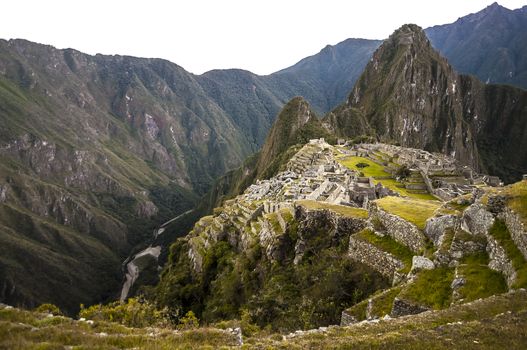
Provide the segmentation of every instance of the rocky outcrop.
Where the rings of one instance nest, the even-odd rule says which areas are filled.
[[[356,317],[349,314],[345,311],[343,311],[341,315],[341,321],[340,325],[342,326],[346,326],[354,324],[358,322],[359,322]]]
[[[442,244],[444,237],[445,233],[449,230],[455,231],[459,225],[459,221],[457,216],[451,215],[441,215],[443,216],[433,217],[427,220],[426,225],[424,230],[424,234],[434,243],[434,246],[438,247]]]
[[[413,256],[412,261],[412,266],[410,272],[412,274],[414,274],[420,271],[425,270],[431,270],[435,268],[435,266],[434,262],[427,258],[422,256]]]
[[[482,204],[476,203],[464,210],[462,220],[461,228],[466,231],[474,235],[486,235],[488,231],[494,222],[494,217]]]

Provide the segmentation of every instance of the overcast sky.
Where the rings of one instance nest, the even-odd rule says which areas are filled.
[[[197,74],[216,68],[243,68],[259,74],[268,74],[291,65],[303,58],[316,53],[328,44],[334,44],[351,37],[358,38],[383,39],[404,23],[415,23],[425,28],[433,25],[450,23],[463,16],[478,11],[491,4],[493,0],[438,0],[434,1],[414,0],[361,1],[341,0],[194,0],[188,1],[166,0],[93,0],[87,1],[27,0],[3,1],[1,6],[0,39],[22,38],[63,48],[71,47],[90,54],[122,54],[146,57],[158,57],[170,60]],[[527,5],[527,1],[501,0],[500,4],[510,9],[514,9]]]

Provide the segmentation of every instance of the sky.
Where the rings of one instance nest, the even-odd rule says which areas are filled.
[[[1,7],[0,39],[21,38],[61,48],[73,48],[89,54],[101,53],[163,58],[173,62],[196,74],[213,69],[241,68],[263,75],[288,67],[305,57],[315,54],[328,44],[333,45],[348,38],[384,39],[404,23],[415,23],[424,28],[435,25],[451,23],[460,17],[476,12],[491,4],[494,0],[388,0],[384,1],[320,0],[142,0],[93,0],[89,1],[29,0],[4,1]],[[514,10],[527,4],[527,0],[499,0],[500,5]]]

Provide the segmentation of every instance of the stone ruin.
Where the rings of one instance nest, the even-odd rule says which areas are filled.
[[[398,169],[404,166],[408,168],[411,174],[411,179],[405,186],[407,190],[414,191],[428,192],[443,200],[449,200],[458,196],[471,193],[475,188],[486,186],[503,186],[503,182],[496,176],[478,174],[467,166],[460,165],[458,161],[451,157],[440,153],[431,153],[423,150],[379,143],[373,144],[357,144],[349,147],[348,154],[354,156],[366,157],[383,166],[388,173],[395,177]]]

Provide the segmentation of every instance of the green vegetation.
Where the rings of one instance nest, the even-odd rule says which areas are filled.
[[[438,251],[444,253],[448,252],[450,250],[453,240],[454,240],[455,232],[454,230],[449,228],[445,231],[443,239],[439,248]]]
[[[51,314],[55,316],[62,316],[63,314],[59,308],[55,305],[47,303],[46,304],[42,304],[35,309],[35,312],[42,313]]]
[[[321,333],[309,333],[285,339],[281,335],[257,331],[252,334],[244,333],[244,349],[376,349],[470,349],[522,349],[527,341],[527,292],[519,290],[512,293],[495,296],[468,304],[454,306],[445,310],[431,312],[398,319],[343,327],[332,327]],[[48,317],[43,314],[16,309],[0,308],[0,349],[61,349],[66,347],[98,349],[105,350],[127,348],[154,349],[234,349],[238,347],[234,336],[220,329],[210,328],[200,328],[183,331],[175,331],[169,328],[129,328],[116,323],[96,320],[93,324],[64,317]],[[239,326],[240,322],[223,322],[220,328],[235,327]]]
[[[527,225],[527,180],[523,180],[513,184],[509,186],[505,189],[505,193],[508,197],[508,205],[513,211],[519,215],[525,225]]]
[[[266,251],[258,243],[246,250],[236,251],[227,241],[219,241],[203,252],[203,272],[196,275],[192,270],[188,255],[188,248],[182,239],[171,246],[171,254],[157,290],[157,302],[180,315],[191,309],[206,324],[229,320],[242,320],[243,326],[252,332],[265,331],[287,332],[292,330],[311,328],[338,323],[342,311],[379,289],[387,286],[387,279],[365,266],[354,262],[346,255],[349,236],[329,237],[325,222],[300,229],[300,225],[293,220],[274,248],[275,259],[269,261]],[[305,244],[303,256],[298,264],[292,264],[295,257],[295,241],[301,235]]]
[[[395,298],[401,291],[402,287],[394,287],[382,292],[372,298],[373,302],[371,313],[376,316],[381,317],[386,315],[390,315],[393,306],[393,302]]]
[[[310,210],[329,210],[341,215],[349,217],[362,218],[368,218],[368,211],[360,208],[356,208],[348,206],[331,204],[330,203],[310,200],[301,200],[296,202],[296,204],[300,205]]]
[[[44,314],[15,309],[0,308],[0,349],[62,349],[66,348],[91,349],[153,349],[184,349],[207,348],[219,348],[225,346],[235,346],[238,342],[232,335],[219,329],[207,328],[184,330],[176,332],[170,328],[154,328],[150,327],[130,328],[114,322],[99,320],[92,322],[78,321],[61,316],[49,317]]]
[[[125,303],[115,302],[104,305],[100,304],[91,306],[86,308],[82,305],[79,313],[79,317],[96,321],[102,321],[115,322],[130,327],[167,327],[170,323],[170,316],[167,309],[159,310],[151,303],[147,301],[134,298],[129,298]]]
[[[436,200],[436,198],[430,194],[426,193],[423,194],[410,192],[403,187],[402,184],[393,179],[391,174],[385,171],[384,167],[368,158],[354,156],[350,156],[338,159],[339,162],[350,169],[363,173],[365,177],[373,177],[375,183],[381,182],[382,185],[398,193],[403,196],[417,199],[430,200]]]
[[[361,321],[366,319],[367,315],[366,313],[369,301],[370,300],[366,299],[354,305],[350,308],[346,310],[346,313],[351,316],[353,316],[356,320]]]
[[[186,330],[195,329],[199,327],[199,321],[192,310],[186,313],[180,320],[177,328],[181,330]]]
[[[434,215],[436,211],[442,203],[438,201],[431,201],[413,198],[391,197],[392,196],[380,199],[376,201],[380,208],[387,212],[398,216],[416,225],[419,229],[423,230],[425,226],[426,220]]]
[[[388,236],[381,237],[372,232],[371,230],[365,229],[356,234],[356,237],[364,240],[384,251],[391,254],[403,262],[405,266],[401,272],[406,273],[410,271],[412,264],[412,258],[414,254],[410,249],[394,240],[394,239]]]
[[[523,349],[527,341],[526,327],[527,323],[527,291],[518,291],[512,294],[505,294],[467,304],[459,305],[443,310],[430,312],[394,320],[382,320],[378,322],[332,328],[321,334],[317,333],[307,334],[284,340],[273,337],[246,339],[244,346],[249,349],[253,348],[266,349],[291,349],[295,350],[306,349],[392,349],[396,350],[419,349],[482,349],[487,350],[504,349]]]
[[[273,230],[276,234],[280,234],[284,232],[283,231],[279,221],[276,213],[269,213],[271,214],[267,214],[265,217],[269,222],[270,223]]]
[[[466,256],[461,261],[461,263],[458,268],[458,274],[465,278],[466,283],[459,289],[459,292],[462,296],[463,302],[467,302],[481,298],[485,298],[489,296],[506,292],[508,289],[504,276],[499,272],[493,270],[488,267],[489,259],[487,252],[482,252]]]
[[[493,225],[489,231],[490,235],[492,235],[504,249],[507,256],[511,261],[514,268],[517,274],[517,278],[516,281],[512,287],[517,288],[523,288],[527,287],[527,263],[524,257],[512,239],[508,230],[503,220],[496,219]]]
[[[350,169],[358,171],[363,173],[367,177],[389,177],[392,175],[385,171],[383,166],[375,162],[368,158],[355,156],[351,156],[339,160],[339,162]]]
[[[366,319],[367,315],[367,309],[370,298],[372,302],[372,306],[370,312],[372,317],[376,317],[380,318],[386,315],[390,315],[393,306],[393,302],[395,298],[401,291],[402,287],[398,286],[389,289],[380,291],[371,296],[357,304],[346,310],[346,313],[355,317],[359,321]]]
[[[434,309],[443,309],[451,305],[452,294],[451,285],[454,275],[454,269],[446,267],[440,267],[434,269],[421,271],[417,276],[414,282],[405,287],[402,291],[400,295],[402,299],[421,304]]]

